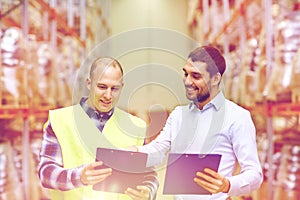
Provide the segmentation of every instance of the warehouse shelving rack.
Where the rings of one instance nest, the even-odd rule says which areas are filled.
[[[28,118],[31,116],[34,116],[38,118],[47,118],[49,110],[53,108],[49,107],[31,108],[25,106],[21,107],[5,106],[0,106],[0,119],[8,120],[11,119],[18,119],[16,118],[22,119],[22,136],[21,134],[22,140],[22,176],[23,184],[24,200],[27,200],[32,199],[30,192],[31,186],[31,181],[30,172],[29,165],[30,167],[29,160],[29,153],[27,152],[31,152],[30,145],[30,126]]]
[[[213,30],[207,33],[201,38],[202,42],[206,42],[217,45],[222,41],[222,46],[225,56],[228,57],[231,43],[230,39],[240,38],[237,45],[242,45],[241,50],[247,39],[247,31],[244,26],[245,21],[244,16],[248,8],[252,3],[257,2],[264,8],[264,17],[260,20],[265,29],[265,34],[266,70],[267,79],[268,79],[272,70],[272,57],[274,52],[273,49],[273,27],[271,22],[272,20],[272,0],[258,0],[254,1],[250,0],[224,0],[220,1],[200,0],[191,0],[192,4],[190,12],[190,17],[188,20],[192,32],[197,29],[194,27],[199,23],[203,23],[206,25],[201,29],[208,30],[206,26],[212,26],[208,16],[210,15],[209,6],[212,7],[216,6],[216,2],[222,3],[225,22],[218,31]],[[273,118],[279,116],[290,117],[295,116],[300,118],[300,101],[290,102],[272,102],[264,99],[252,106],[241,105],[250,111],[252,115],[263,115],[266,120],[265,129],[267,133],[268,147],[267,158],[269,166],[272,166],[273,162],[272,158],[274,151],[274,141]],[[274,194],[274,188],[273,181],[275,177],[273,168],[270,167],[268,173],[267,185],[268,195],[263,197],[264,199],[273,200]],[[199,18],[195,10],[200,9],[202,13],[204,22],[197,22]],[[200,5],[194,6],[196,1]]]
[[[43,16],[46,12],[49,17],[47,20],[51,26],[50,31],[50,44],[55,48],[57,44],[57,37],[58,32],[64,35],[69,36],[78,41],[83,50],[85,47],[85,41],[86,37],[85,26],[80,25],[79,33],[76,32],[72,22],[72,14],[69,15],[66,22],[55,9],[56,4],[56,0],[49,0],[50,4],[42,0],[21,0],[18,2],[14,1],[12,5],[5,10],[1,9],[0,18],[0,27],[18,27],[22,29],[24,38],[28,38],[29,30],[28,14],[29,6],[39,11]],[[14,106],[6,105],[2,105],[2,97],[0,94],[0,119],[6,120],[15,119],[22,119],[22,131],[21,135],[22,139],[22,175],[24,196],[24,200],[37,199],[30,194],[31,188],[29,156],[28,152],[30,152],[30,137],[31,133],[30,126],[30,122],[29,118],[33,116],[37,118],[43,118],[47,119],[48,111],[56,107],[32,107],[29,105],[18,105]],[[18,9],[19,9],[21,14],[20,21],[17,21],[8,14]],[[85,11],[85,0],[81,1],[80,9],[84,14]],[[81,24],[85,24],[85,16],[82,15],[80,19]],[[41,20],[40,18],[35,20]]]

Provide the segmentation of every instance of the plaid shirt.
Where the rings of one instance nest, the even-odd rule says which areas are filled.
[[[68,169],[63,169],[62,155],[61,148],[58,141],[56,136],[51,126],[49,121],[44,131],[42,145],[40,155],[39,171],[38,174],[43,186],[50,189],[65,191],[73,189],[80,187],[85,186],[80,180],[80,174],[83,169],[86,165],[82,165],[76,168]],[[80,101],[80,105],[87,114],[94,122],[98,128],[98,129],[102,131],[105,124],[112,115],[114,110],[113,109],[107,113],[100,113],[88,106],[86,103],[87,98],[83,97]],[[154,170],[152,174],[146,177],[143,183],[145,186],[149,187],[151,191],[151,195],[150,199],[155,199],[157,190],[159,185],[156,172]]]
[[[53,130],[49,121],[44,131],[43,138],[40,155],[39,172],[39,176],[42,182],[42,185],[47,188],[56,189],[64,191],[84,186],[80,180],[80,174],[85,165],[82,165],[76,168],[70,169],[64,169],[63,167],[61,147]],[[102,131],[104,126],[107,121],[113,114],[113,109],[107,113],[100,113],[88,106],[86,103],[87,98],[83,97],[80,101],[80,105],[87,114],[94,122],[100,131]]]

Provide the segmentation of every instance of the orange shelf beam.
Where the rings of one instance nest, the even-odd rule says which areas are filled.
[[[23,118],[27,118],[32,115],[39,117],[47,117],[48,115],[48,111],[55,108],[51,107],[40,107],[36,108],[22,107],[4,106],[0,106],[0,119],[11,119],[19,117]]]
[[[290,103],[277,103],[279,104],[275,104],[271,105],[271,114],[274,116],[287,116],[285,115],[291,116],[296,115],[300,115],[300,104]]]
[[[271,103],[259,104],[255,105],[255,107],[253,107],[241,106],[248,110],[253,114],[262,114],[270,117],[275,116],[291,116],[300,115],[300,104],[294,103],[273,103],[269,102]]]

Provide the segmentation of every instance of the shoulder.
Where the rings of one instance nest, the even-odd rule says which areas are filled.
[[[179,105],[174,108],[172,112],[180,112],[188,110],[190,110],[190,104],[186,104],[188,105]]]
[[[49,111],[52,112],[61,112],[73,109],[74,108],[79,106],[81,105],[78,104],[70,106],[54,109]]]
[[[188,105],[182,105],[176,106],[172,112],[170,113],[179,113],[188,112],[192,110],[191,106],[193,105],[189,104],[186,104]]]
[[[229,113],[238,117],[245,116],[250,116],[250,111],[243,107],[230,100],[226,99],[225,102],[225,108],[227,112],[225,113],[229,114]]]

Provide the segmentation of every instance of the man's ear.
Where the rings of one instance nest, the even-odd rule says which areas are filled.
[[[220,73],[218,73],[214,75],[212,79],[214,85],[218,85],[221,81],[221,77],[222,78]]]
[[[91,88],[91,80],[92,79],[88,78],[86,80],[86,85],[89,91]]]

